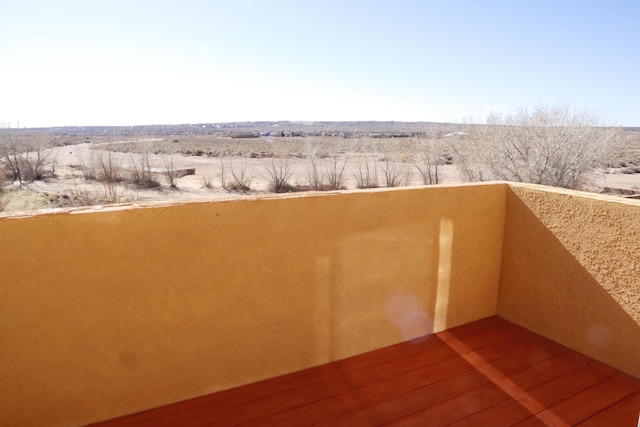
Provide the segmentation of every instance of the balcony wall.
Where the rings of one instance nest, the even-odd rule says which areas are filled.
[[[0,217],[0,349],[0,416],[2,425],[79,425],[182,400],[358,354],[497,313],[507,198],[512,206],[516,197],[506,184],[489,184],[230,201],[63,211],[20,217]],[[510,212],[508,232],[512,235],[517,227]],[[510,278],[518,272],[512,268],[507,271]]]
[[[528,185],[511,185],[508,194],[500,293],[497,314],[612,366],[640,378],[640,202]]]
[[[205,394],[354,355],[495,314],[526,327],[640,378],[640,202],[528,185],[491,184],[278,197],[236,201],[57,211],[22,217],[9,215],[0,218],[0,385],[0,425],[79,425]]]

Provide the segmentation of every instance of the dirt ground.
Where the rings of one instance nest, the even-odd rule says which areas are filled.
[[[238,141],[226,140],[214,145],[201,143],[196,140],[181,143],[169,137],[148,137],[143,139],[102,142],[84,142],[55,147],[47,151],[53,173],[51,178],[20,185],[15,183],[7,187],[1,197],[0,210],[11,212],[97,204],[113,201],[124,203],[177,200],[216,199],[234,197],[245,197],[269,192],[270,170],[284,168],[292,174],[288,182],[297,190],[308,188],[313,172],[310,156],[315,159],[318,175],[322,176],[331,171],[342,172],[342,187],[354,190],[367,167],[371,176],[375,173],[379,187],[385,187],[389,176],[394,175],[401,185],[425,185],[414,156],[403,141],[372,141],[363,142],[344,141],[326,146],[317,139],[300,138],[276,141],[269,139]],[[112,156],[110,160],[125,174],[141,164],[145,152],[148,157],[148,165],[161,184],[154,188],[143,188],[123,182],[111,185],[92,180],[86,180],[83,172],[95,159],[108,153]],[[589,191],[600,192],[606,187],[640,191],[640,173],[630,173],[623,166],[595,171],[590,178]],[[440,164],[438,168],[438,181],[441,185],[463,182],[455,164]],[[223,167],[227,178],[227,188],[233,183],[232,172],[238,175],[243,171],[250,189],[246,192],[225,190],[222,185]],[[195,170],[194,173],[177,178],[175,188],[171,187],[165,174],[168,159],[173,170]]]

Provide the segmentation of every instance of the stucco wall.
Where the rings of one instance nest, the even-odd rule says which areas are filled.
[[[501,282],[498,313],[503,317],[640,378],[640,204],[622,199],[525,185],[512,185],[508,194]]]
[[[20,218],[0,218],[0,349],[0,415],[3,425],[79,425],[173,402],[361,353],[496,313],[507,186],[498,184],[363,192],[266,199],[52,213]]]

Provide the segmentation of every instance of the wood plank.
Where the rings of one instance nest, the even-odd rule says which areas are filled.
[[[544,424],[538,417],[542,418],[548,407],[553,405],[609,377],[615,373],[615,369],[590,359],[589,362],[529,389],[520,394],[497,405],[461,420],[457,425],[513,425],[527,419],[527,425],[537,425]],[[555,418],[553,414],[546,414],[545,419],[553,418],[552,424],[563,424],[563,420]]]
[[[365,425],[440,425],[453,422],[457,426],[546,425],[619,425],[618,419],[635,426],[640,408],[640,381],[496,316],[492,316],[450,330],[350,358],[206,396],[96,424],[100,426],[166,426],[237,425],[254,426],[293,425],[342,426]]]
[[[535,399],[532,403],[526,400],[531,397],[524,396],[530,389],[554,379],[559,376],[585,365],[591,360],[587,357],[572,350],[567,350],[556,356],[539,362],[510,376],[497,380],[496,384],[508,392],[506,398],[495,405],[486,407],[477,412],[463,418],[458,417],[458,421],[451,424],[459,427],[464,426],[489,426],[510,425],[531,416],[531,409],[543,405]]]
[[[626,374],[618,372],[602,381],[568,398],[557,404],[550,406],[546,412],[536,417],[530,417],[523,421],[514,425],[522,426],[538,425],[539,420],[546,423],[552,422],[552,418],[556,417],[563,420],[569,425],[574,425],[596,414],[606,408],[613,405],[640,390],[640,381]]]
[[[618,371],[599,362],[588,359],[588,363],[576,364],[547,362],[546,366],[533,366],[508,378],[519,386],[523,391],[493,406],[488,407],[474,414],[468,416],[452,424],[458,427],[467,426],[507,426],[512,425],[529,417],[547,407],[559,402],[607,378]],[[570,357],[577,352],[570,351],[554,359]]]
[[[599,427],[611,425],[626,426],[634,427],[639,420],[640,410],[640,392],[636,392],[630,396],[588,418],[577,425],[580,427]]]
[[[362,407],[373,405],[393,397],[401,393],[405,393],[433,383],[461,372],[470,370],[468,363],[459,357],[455,357],[424,368],[420,370],[413,371],[362,387],[358,388],[282,412],[258,419],[241,425],[245,426],[292,425],[308,425],[336,417]]]
[[[476,389],[466,391],[452,398],[424,408],[389,424],[394,426],[421,425],[429,423],[436,425],[443,425],[451,423],[507,400],[521,392],[523,388],[530,387],[578,367],[584,366],[589,359],[585,356],[571,350],[567,350],[557,357],[547,359],[511,374],[509,373]]]
[[[341,415],[417,389],[474,368],[459,356],[439,363],[399,375],[394,375],[386,380],[376,382],[366,387],[351,390],[345,393],[305,405],[267,417],[261,418],[245,425],[257,426],[262,425],[307,425],[330,419]],[[503,341],[510,346],[501,345],[502,352],[495,351],[487,352],[488,362],[518,351],[522,351],[522,341],[515,339]],[[545,349],[542,341],[537,351],[538,355],[552,355],[554,351],[562,351],[563,347],[547,341],[548,349]],[[532,337],[528,337],[527,342],[532,342]]]
[[[475,369],[471,369],[460,374],[404,394],[394,396],[375,405],[366,407],[329,420],[317,425],[336,426],[363,425],[378,425],[395,420],[403,416],[423,409],[456,396],[468,390],[477,388],[489,383],[490,379]],[[547,340],[543,345],[518,350],[498,359],[491,361],[492,365],[505,375],[511,374],[555,355],[554,351],[561,352],[567,351],[567,349]]]
[[[285,393],[297,389],[303,389],[313,384],[319,385],[351,373],[403,360],[407,361],[409,357],[426,353],[433,356],[435,363],[444,352],[448,357],[454,355],[434,334],[360,355],[266,380],[212,394],[133,414],[95,424],[97,426],[128,426],[151,427],[160,422],[170,423],[184,418],[186,413],[192,416],[218,410],[237,412],[231,408]],[[489,343],[527,331],[523,329],[519,331],[509,322],[497,316],[492,316],[450,329],[461,338],[476,336],[484,337]],[[392,369],[388,365],[387,370]]]
[[[328,381],[321,384],[315,384],[302,389],[298,388],[284,391],[261,399],[243,403],[244,410],[240,413],[233,405],[224,409],[202,413],[199,418],[205,423],[226,424],[239,424],[255,421],[259,422],[260,419],[308,405],[321,400],[346,393],[350,393],[365,386],[375,384],[403,373],[412,371],[440,361],[458,357],[457,353],[440,341],[440,347],[427,352],[416,353],[414,358],[395,359],[388,364],[378,365],[371,369],[354,373],[344,372],[334,381]],[[472,335],[472,346],[483,346],[502,341],[508,341],[521,334],[527,334],[525,330],[512,324],[507,323]],[[466,370],[472,369],[469,365],[465,365]],[[514,346],[513,350],[518,349]]]
[[[417,340],[406,342],[354,357],[300,371],[200,397],[111,420],[95,425],[104,426],[155,426],[157,422],[162,421],[178,420],[182,418],[182,411],[192,414],[203,413],[232,406],[245,404],[253,400],[259,400],[286,391],[321,383],[339,378],[348,373],[354,373],[401,359],[406,359],[423,352],[442,354],[443,351],[452,354],[433,334]]]

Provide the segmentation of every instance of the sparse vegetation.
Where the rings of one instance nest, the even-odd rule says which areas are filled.
[[[18,129],[13,129],[8,127],[0,128],[0,167],[6,179],[12,183],[17,182],[21,185],[54,176],[54,163],[49,159],[50,154],[45,151],[47,143],[45,134],[40,134],[28,139],[22,138]]]
[[[93,191],[84,190],[80,190],[74,179],[74,188],[70,192],[72,201],[81,205],[92,205],[122,203],[125,191],[121,184],[124,180],[123,174],[123,166],[113,150],[111,142],[109,144],[92,147],[89,158],[78,158],[82,174],[85,181],[94,181],[95,183]]]
[[[184,133],[135,131],[112,128],[79,135],[48,133],[42,130],[4,129],[0,132],[2,141],[14,142],[8,145],[10,156],[0,156],[0,171],[16,157],[28,160],[33,165],[24,167],[5,184],[5,204],[8,195],[13,197],[9,209],[25,209],[31,206],[75,206],[139,201],[224,196],[230,193],[236,194],[317,190],[321,191],[388,186],[460,182],[459,171],[473,171],[461,152],[477,146],[477,136],[495,129],[495,135],[511,135],[516,125],[490,121],[488,126],[443,125],[432,132],[375,132],[352,128],[348,131],[316,128],[313,133],[283,129],[276,132],[240,132],[245,138],[230,137],[225,130],[217,129],[206,135],[203,127],[184,128]],[[618,150],[597,175],[590,174],[594,164],[584,168],[580,178],[571,180],[573,188],[590,176],[602,182],[617,174],[607,187],[637,189],[640,181],[640,129],[624,129],[624,135],[629,137],[624,150]],[[487,165],[476,170],[475,179],[492,179]],[[601,136],[616,129],[596,127]],[[158,191],[160,187],[175,188],[179,185],[180,191]],[[555,139],[558,126],[546,131]],[[553,161],[549,161],[552,170],[558,169]],[[195,173],[197,179],[187,177]],[[465,179],[474,179],[471,173]]]
[[[288,158],[272,158],[267,166],[265,166],[266,173],[265,178],[268,184],[268,188],[270,192],[279,193],[290,192],[296,189],[289,183],[294,171],[292,166]]]
[[[365,155],[363,160],[358,163],[354,176],[356,183],[356,188],[361,189],[379,188],[378,173],[376,163],[367,155]]]
[[[502,180],[540,184],[568,188],[579,188],[584,182],[585,175],[595,167],[607,163],[611,158],[619,140],[619,129],[604,127],[598,117],[591,113],[574,111],[567,106],[540,106],[530,112],[524,109],[513,115],[491,114],[488,118],[485,125],[469,127],[467,137],[456,141],[452,146],[456,153],[459,167],[466,178],[471,181]]]
[[[132,169],[130,173],[130,181],[135,185],[141,188],[151,189],[159,187],[160,183],[158,177],[155,167],[151,159],[151,146],[147,141],[143,141],[137,145],[140,147],[138,156],[131,156]]]
[[[96,150],[92,152],[92,160],[95,161],[92,169],[89,173],[89,176],[93,175],[94,179],[102,183],[116,184],[123,180],[122,173],[122,164],[116,158],[113,151],[109,145],[106,150]]]
[[[176,150],[173,146],[166,144],[163,150],[162,154],[162,158],[165,170],[169,185],[172,188],[177,188],[179,174],[175,159]]]
[[[398,187],[402,185],[406,185],[410,178],[410,171],[406,163],[405,163],[396,155],[391,155],[387,152],[382,159],[382,170],[386,187]]]
[[[6,182],[6,178],[4,172],[5,171],[0,170],[0,212],[4,211],[7,205],[9,200],[8,199],[5,188]]]
[[[320,168],[318,160],[314,154],[309,155],[309,164],[307,172],[309,185],[309,189],[316,191],[323,191],[325,188],[324,176]]]
[[[349,158],[348,154],[340,155],[336,149],[331,148],[322,156],[326,159],[319,159],[316,150],[316,146],[309,148],[307,172],[308,189],[315,191],[329,191],[345,189],[344,174]]]
[[[424,185],[435,185],[440,183],[439,167],[451,161],[451,156],[444,152],[441,140],[431,139],[417,139],[415,142],[416,152],[414,160],[414,166],[417,170],[421,178]]]
[[[250,186],[251,178],[248,173],[246,164],[242,164],[239,168],[234,168],[232,160],[228,162],[228,168],[222,159],[220,159],[221,171],[221,184],[222,188],[230,192],[235,192],[248,193],[250,190]]]
[[[213,177],[214,176],[207,171],[203,171],[201,177],[202,188],[205,188],[211,190],[214,188]]]
[[[338,190],[345,189],[344,176],[345,170],[349,159],[348,155],[341,156],[337,153],[333,153],[328,160],[325,168],[326,188],[328,190]]]

